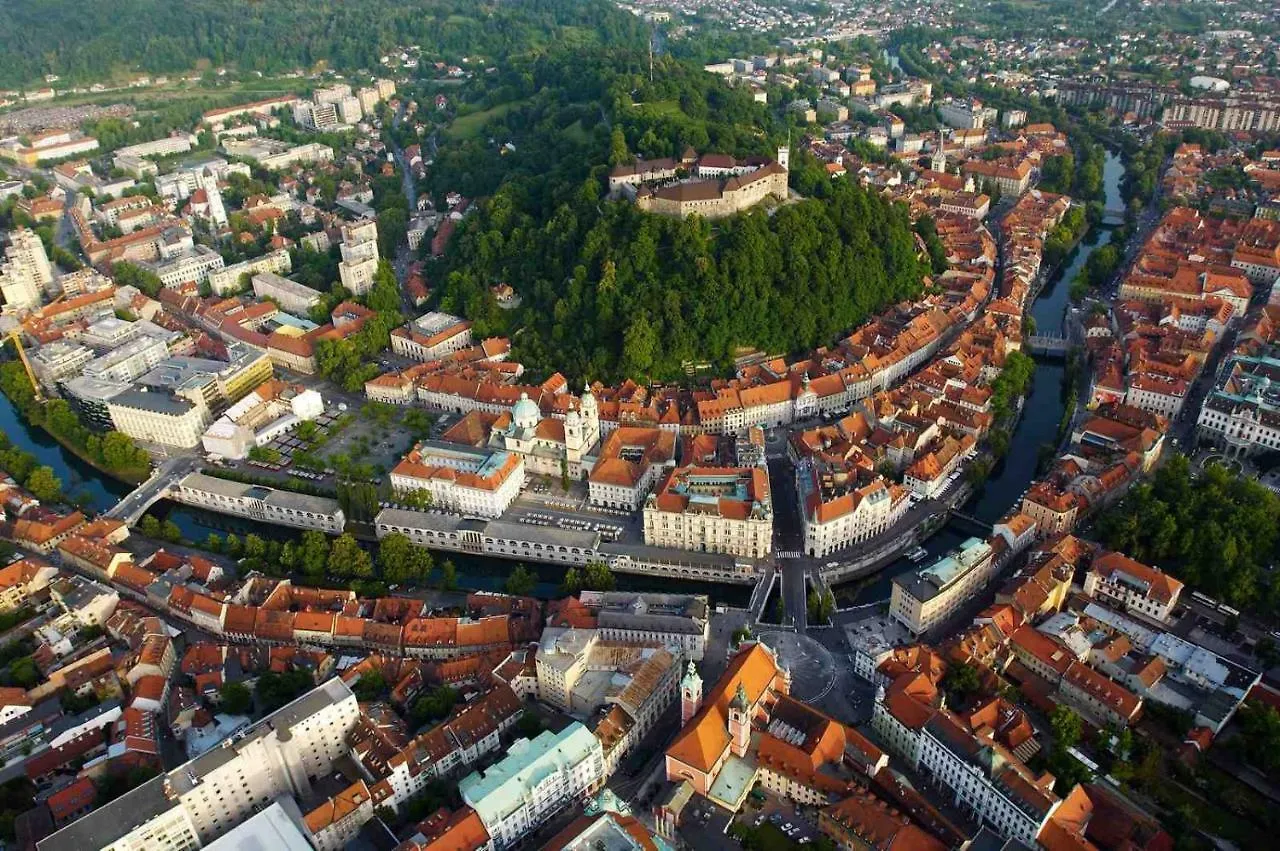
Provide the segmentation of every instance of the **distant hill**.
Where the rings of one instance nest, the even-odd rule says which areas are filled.
[[[114,0],[104,3],[86,3],[81,0],[31,0],[0,5],[0,86],[11,87],[42,85],[45,74],[57,74],[62,81],[89,82],[115,75],[179,73],[207,64],[268,73],[309,67],[322,60],[335,70],[376,69],[382,56],[399,45],[418,44],[425,58],[456,60],[471,54],[491,60],[556,43],[644,43],[643,29],[636,18],[601,0],[510,0],[496,4],[479,0],[272,0],[263,3],[256,0]]]

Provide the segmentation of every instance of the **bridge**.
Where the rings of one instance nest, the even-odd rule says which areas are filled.
[[[1065,358],[1071,347],[1070,342],[1065,336],[1039,334],[1024,338],[1022,347],[1034,355]]]
[[[199,463],[198,458],[186,457],[169,458],[158,467],[148,479],[106,512],[104,516],[124,521],[128,525],[133,527],[153,504],[169,495],[171,488],[188,475],[196,470]]]
[[[982,521],[972,515],[953,509],[949,517],[948,522],[960,531],[986,538],[993,533],[993,525]]]

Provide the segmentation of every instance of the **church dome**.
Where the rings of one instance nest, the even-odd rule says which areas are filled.
[[[513,424],[519,428],[533,428],[541,418],[541,413],[536,403],[531,400],[526,393],[522,393],[520,399],[513,408]]]

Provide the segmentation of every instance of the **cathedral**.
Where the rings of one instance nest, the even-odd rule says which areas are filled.
[[[595,450],[600,440],[600,426],[598,404],[588,385],[574,408],[570,409],[562,420],[544,416],[536,403],[523,393],[509,415],[500,416],[490,431],[489,446],[520,454],[523,458],[527,474],[553,476],[565,474],[572,480],[584,479],[590,471]]]

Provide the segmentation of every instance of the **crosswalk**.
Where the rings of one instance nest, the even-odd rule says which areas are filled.
[[[802,557],[801,551],[781,550],[775,550],[775,557],[779,559],[798,559]]]

